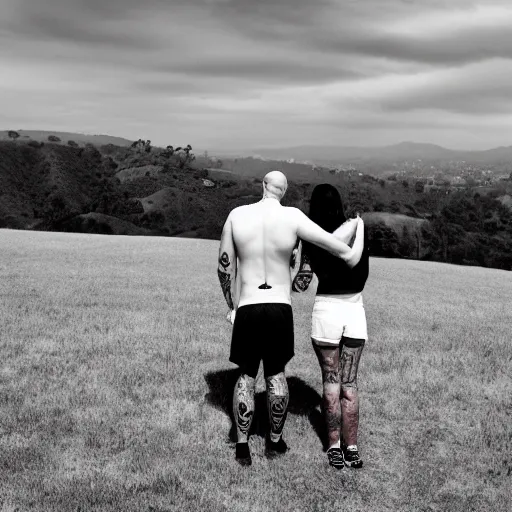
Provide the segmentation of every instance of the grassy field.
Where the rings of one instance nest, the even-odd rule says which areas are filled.
[[[296,355],[287,368],[291,397],[285,436],[292,450],[284,457],[270,462],[263,456],[266,421],[262,378],[258,380],[257,412],[251,443],[253,466],[241,469],[235,462],[230,415],[231,395],[236,372],[228,360],[230,326],[225,320],[226,309],[216,277],[217,242],[182,239],[0,231],[0,510],[89,511],[335,511],[508,511],[512,497],[512,311],[512,272],[414,261],[373,259],[365,296],[370,336],[360,368],[361,423],[359,444],[365,463],[363,470],[330,469],[323,448],[323,427],[319,407],[321,388],[320,372],[308,338],[313,292],[295,297]]]

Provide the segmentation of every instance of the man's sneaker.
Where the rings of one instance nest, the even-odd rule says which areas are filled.
[[[341,469],[345,466],[343,453],[341,449],[336,447],[332,447],[327,450],[327,454],[329,462],[329,464],[337,469]]]
[[[284,454],[288,451],[288,447],[284,440],[283,441],[282,436],[276,443],[267,438],[266,447],[266,456],[269,458],[274,458]]]
[[[244,466],[248,466],[252,464],[252,461],[250,452],[249,447],[247,442],[243,443],[236,443],[236,460],[240,465]]]
[[[344,448],[343,453],[344,460],[346,465],[353,468],[360,468],[363,466],[363,462],[359,455],[357,448]]]

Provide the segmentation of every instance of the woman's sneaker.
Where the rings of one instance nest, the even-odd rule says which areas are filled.
[[[344,466],[344,458],[343,453],[341,449],[336,447],[332,447],[327,450],[327,454],[329,462],[329,464],[337,469],[342,469]]]
[[[344,447],[343,451],[343,455],[346,465],[353,468],[360,468],[363,466],[363,462],[359,455],[357,447]]]

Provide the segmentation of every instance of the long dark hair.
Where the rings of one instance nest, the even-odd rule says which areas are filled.
[[[332,185],[325,183],[316,186],[313,191],[310,202],[309,218],[325,230],[331,233],[335,231],[339,226],[347,220],[345,215],[341,198],[339,191]]]

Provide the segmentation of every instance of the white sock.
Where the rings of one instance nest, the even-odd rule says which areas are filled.
[[[347,446],[347,448],[345,449],[349,450],[353,450],[357,451],[357,445],[353,444],[355,445],[351,445]]]
[[[337,440],[339,441],[335,443],[329,447],[329,449],[334,448],[338,448],[339,450],[340,446],[340,440]]]

